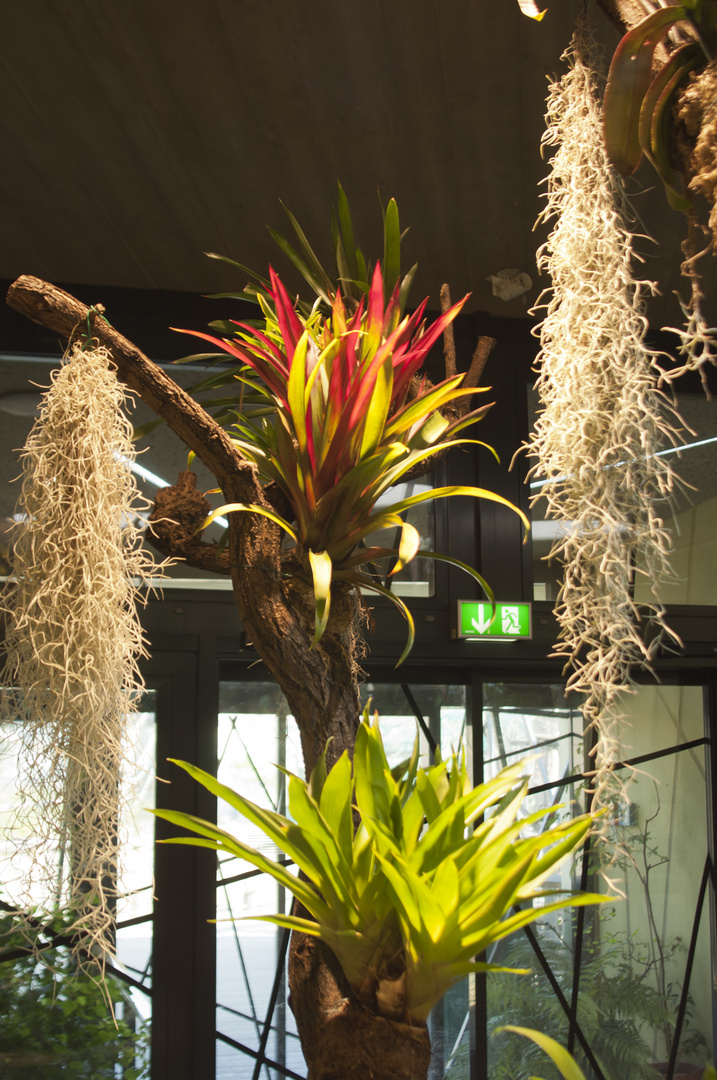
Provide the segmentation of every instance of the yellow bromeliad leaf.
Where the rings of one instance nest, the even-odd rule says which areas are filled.
[[[420,536],[416,528],[408,522],[403,522],[402,526],[401,539],[399,545],[397,562],[389,574],[393,575],[399,572],[414,558],[418,551],[420,543]]]
[[[232,503],[220,506],[210,513],[197,528],[196,532],[201,531],[210,525],[218,517],[228,513],[237,512],[246,512],[255,513],[267,518],[280,526],[296,541],[298,536],[290,524],[278,514],[266,508],[253,504]]]
[[[522,833],[551,812],[543,809],[520,821],[515,819],[526,789],[522,762],[515,764],[485,784],[470,788],[463,751],[426,769],[419,765],[417,742],[411,757],[392,769],[388,765],[377,718],[370,719],[366,710],[356,738],[353,780],[346,751],[328,773],[324,755],[307,782],[289,773],[289,818],[256,806],[198,769],[184,768],[265,832],[306,873],[306,882],[210,823],[185,815],[162,811],[159,815],[194,832],[185,842],[233,853],[270,873],[299,898],[313,918],[304,921],[285,915],[266,916],[267,920],[321,937],[334,951],[356,994],[369,1008],[395,1010],[396,1000],[389,990],[400,983],[405,999],[403,1021],[423,1024],[432,1005],[465,973],[490,968],[474,956],[523,926],[563,908],[605,902],[605,896],[557,892],[541,889],[546,877],[582,843],[593,819],[588,815],[549,827],[536,836]],[[493,807],[497,810],[471,830],[468,824]],[[521,910],[519,902],[537,897],[542,904]],[[354,836],[352,810],[360,819]]]
[[[330,612],[331,584],[333,566],[331,557],[326,551],[316,552],[309,550],[308,555],[312,574],[315,602],[315,630],[311,648],[318,644],[326,628]]]
[[[585,1076],[572,1055],[555,1040],[541,1032],[531,1029],[510,1025],[506,1025],[496,1029],[495,1034],[499,1034],[503,1032],[512,1032],[528,1038],[538,1045],[550,1058],[564,1080],[586,1080]]]
[[[307,444],[307,433],[305,399],[306,375],[306,359],[309,342],[308,332],[304,331],[297,344],[292,357],[287,388],[287,398],[295,435],[299,447],[299,451],[302,455],[306,452]]]
[[[329,772],[320,795],[320,812],[335,839],[338,848],[347,864],[351,866],[353,859],[353,824],[351,806],[351,799],[353,788],[351,760],[345,750]]]

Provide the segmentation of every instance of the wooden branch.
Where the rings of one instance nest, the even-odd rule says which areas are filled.
[[[69,341],[86,337],[89,325],[93,338],[108,349],[120,377],[197,455],[212,472],[223,488],[230,480],[233,498],[241,497],[246,502],[263,503],[261,487],[255,477],[255,467],[245,460],[234,446],[226,433],[193,398],[156,364],[111,326],[100,313],[87,307],[69,294],[51,284],[30,276],[22,276],[10,287],[7,298],[8,305],[31,320],[50,329]]]
[[[443,332],[444,348],[445,378],[448,379],[456,375],[457,371],[455,341],[453,324],[451,321]],[[440,293],[441,314],[445,314],[451,308],[451,299],[449,285],[445,283],[441,286]]]
[[[496,343],[496,339],[482,334],[478,340],[469,368],[462,382],[462,387],[478,387],[487,361]],[[459,402],[459,415],[464,415],[470,410],[472,398],[466,397]]]
[[[230,575],[230,558],[227,550],[218,551],[218,544],[202,542],[196,530],[212,509],[204,494],[196,490],[196,474],[187,471],[180,474],[177,485],[160,489],[156,495],[154,508],[150,516],[147,541],[163,555],[181,559],[188,565],[215,573]]]

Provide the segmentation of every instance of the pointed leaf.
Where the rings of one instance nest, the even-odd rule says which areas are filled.
[[[256,513],[269,519],[280,526],[297,542],[298,538],[294,530],[287,521],[274,512],[262,507],[252,504],[231,503],[223,505],[217,508],[205,518],[195,532],[199,532],[207,527],[219,516],[234,512],[245,512]]]
[[[330,556],[327,551],[317,552],[309,550],[308,555],[312,573],[315,602],[315,630],[311,648],[318,644],[326,628],[330,612],[331,585],[333,564]]]
[[[496,1029],[496,1034],[503,1032],[512,1032],[523,1036],[533,1041],[548,1055],[565,1080],[586,1080],[585,1076],[575,1060],[557,1041],[541,1032],[531,1029],[510,1025],[506,1025]]]
[[[351,763],[348,752],[344,751],[329,772],[320,794],[320,811],[327,823],[346,862],[351,866],[353,859],[353,825],[351,807],[351,797],[353,789]]]
[[[620,40],[612,60],[604,99],[604,127],[606,152],[610,161],[621,174],[628,175],[635,171],[641,158],[639,134],[639,121],[641,108],[652,78],[652,63],[655,48],[674,25],[687,15],[683,6],[668,6],[657,10],[642,20]]]
[[[401,538],[398,551],[398,558],[396,564],[389,574],[392,575],[396,574],[408,563],[413,559],[419,549],[420,541],[420,535],[415,527],[408,522],[404,522],[402,529]]]
[[[400,272],[400,245],[401,239],[398,210],[395,199],[391,198],[386,208],[384,222],[383,286],[384,302],[387,304],[397,284]]]

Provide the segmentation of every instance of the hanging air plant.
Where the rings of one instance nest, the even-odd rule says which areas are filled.
[[[73,915],[66,936],[73,937],[80,964],[101,956],[111,947],[118,879],[121,795],[120,768],[126,752],[126,717],[142,684],[136,661],[146,653],[134,606],[139,593],[132,579],[144,579],[155,565],[140,547],[139,495],[127,463],[134,457],[130,425],[122,410],[126,392],[114,375],[107,349],[75,345],[70,356],[55,373],[22,455],[22,490],[16,509],[20,523],[14,547],[14,575],[1,603],[8,619],[4,719],[20,724],[19,803],[15,832],[17,852],[26,871],[15,902]]]
[[[593,64],[595,47],[582,25],[564,57],[570,63],[568,72],[550,87],[544,146],[556,146],[542,220],[555,222],[548,240],[538,253],[539,267],[550,275],[552,286],[538,304],[546,312],[541,326],[538,387],[543,407],[528,452],[537,460],[530,473],[542,481],[538,497],[547,500],[547,517],[563,523],[550,555],[564,563],[564,579],[555,608],[560,628],[558,651],[572,669],[567,686],[586,695],[583,710],[587,722],[598,729],[596,795],[598,804],[610,801],[611,766],[617,758],[617,696],[630,688],[630,666],[651,661],[667,631],[659,603],[638,606],[634,598],[635,574],[644,575],[656,596],[658,584],[669,575],[670,536],[661,516],[676,479],[668,463],[656,453],[675,438],[675,415],[655,384],[661,373],[645,339],[647,327],[642,300],[654,287],[633,277],[631,235],[625,224],[624,192],[608,162],[603,143],[597,78]]]

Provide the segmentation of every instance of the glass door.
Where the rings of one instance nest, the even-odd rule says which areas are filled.
[[[624,1075],[643,1080],[666,1074],[671,1060],[676,1075],[698,1075],[713,1053],[710,906],[707,891],[710,870],[707,772],[709,765],[701,686],[648,686],[641,686],[623,702],[625,715],[620,746],[622,789],[587,857],[579,860],[556,887],[588,888],[611,897],[609,903],[537,922],[530,933],[520,932],[500,945],[491,959],[531,972],[527,975],[492,974],[486,979],[488,1034],[506,1023],[535,1028],[559,1040],[575,1054],[589,1077],[605,1080]],[[580,714],[559,705],[561,688],[485,683],[483,713],[488,768],[515,755],[533,753],[531,800],[573,804],[579,813],[590,779],[584,777]],[[491,1080],[508,1080],[546,1072],[545,1059],[529,1041],[504,1033],[488,1040],[488,1069]]]
[[[292,898],[268,878],[236,859],[221,859],[217,868],[217,1080],[274,1080],[284,1076],[304,1078],[306,1069],[291,1009],[287,1006],[286,958],[288,934],[270,924],[251,921],[251,916],[287,911]],[[237,677],[220,681],[218,778],[260,805],[286,813],[285,779],[276,764],[304,776],[298,732],[282,694],[273,683]],[[410,755],[417,732],[425,762],[439,744],[446,757],[467,733],[466,686],[370,681],[362,687],[362,700],[378,710],[389,763],[396,763]],[[456,986],[432,1013],[430,1024],[433,1053],[430,1080],[451,1076],[451,1080],[469,1080],[469,981]],[[218,807],[218,823],[274,859],[282,856],[263,834],[226,807]]]
[[[21,788],[28,765],[23,749],[22,721],[10,719],[4,724],[0,744],[0,819],[3,825],[0,846],[0,1016],[0,1073],[9,1080],[51,1080],[62,1077],[148,1080],[150,1073],[153,820],[145,808],[153,804],[156,718],[154,696],[150,691],[128,717],[128,746],[132,747],[118,782],[123,790],[121,828],[123,854],[121,871],[111,888],[118,888],[113,936],[114,959],[107,964],[105,989],[78,968],[63,929],[69,918],[63,899],[69,891],[67,845],[58,842],[49,853],[55,864],[56,891],[53,899],[39,881],[27,886],[33,866],[32,808],[23,802]]]

